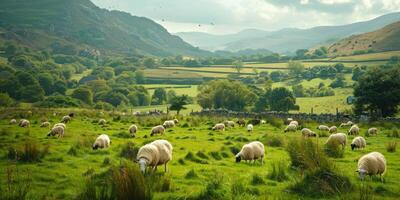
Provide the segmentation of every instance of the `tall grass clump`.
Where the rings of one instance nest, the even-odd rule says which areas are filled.
[[[251,183],[253,185],[261,185],[265,184],[265,182],[261,175],[257,174],[253,174],[252,176]]]
[[[194,169],[192,169],[186,173],[185,178],[187,179],[191,179],[199,177],[198,176]]]
[[[368,185],[370,184],[365,183],[361,183],[361,185],[359,187],[359,198],[357,199],[364,200],[370,200],[374,199],[374,192],[372,186]]]
[[[210,177],[207,181],[207,183],[205,189],[195,198],[193,199],[204,200],[217,200],[215,199],[221,200],[228,199],[230,198],[226,195],[228,192],[224,190],[223,183],[224,178],[223,175],[216,173],[215,175],[211,176]]]
[[[268,137],[269,136],[265,137],[265,142],[263,143],[271,147],[280,147],[284,146],[284,139],[282,137],[278,136],[274,136]]]
[[[287,167],[285,162],[281,160],[280,161],[271,163],[271,167],[272,171],[269,172],[267,176],[269,179],[279,181],[277,182],[281,182],[284,181],[288,179],[288,177],[286,173],[286,169]]]
[[[325,145],[324,149],[326,154],[331,157],[338,158],[342,158],[344,155],[344,149],[343,149],[341,144],[337,141],[333,141]]]
[[[387,152],[392,152],[390,153],[396,152],[397,144],[397,142],[395,141],[391,141],[386,144],[386,148]]]
[[[281,119],[269,116],[269,117],[266,118],[266,122],[273,126],[277,128],[282,128],[280,127],[284,124],[283,123]]]
[[[31,190],[31,185],[32,179],[31,179],[29,171],[20,171],[17,167],[13,168],[8,166],[5,170],[5,177],[1,179],[5,181],[0,184],[0,199],[9,200],[20,200],[27,199],[28,194]]]
[[[134,143],[130,142],[127,142],[122,148],[120,152],[120,157],[123,157],[129,160],[136,160],[136,157],[139,150],[139,147],[135,146]]]
[[[35,162],[39,162],[43,158],[49,153],[49,146],[40,147],[42,146],[35,141],[29,140],[25,142],[21,148],[17,149],[10,147],[7,154],[8,158],[12,160],[16,160],[22,162],[28,162],[30,163]]]

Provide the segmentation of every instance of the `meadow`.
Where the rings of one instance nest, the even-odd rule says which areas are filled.
[[[283,133],[284,125],[282,120],[268,119],[269,123],[255,126],[254,132],[248,133],[244,127],[234,127],[222,132],[210,131],[211,125],[229,118],[182,116],[178,117],[180,122],[178,126],[167,130],[164,136],[150,137],[150,130],[152,126],[162,123],[166,117],[142,117],[124,116],[92,110],[76,110],[76,115],[67,126],[65,138],[46,137],[49,128],[39,128],[41,120],[47,119],[53,124],[59,121],[63,114],[67,114],[67,110],[58,110],[59,116],[53,116],[53,110],[35,110],[32,115],[27,115],[27,110],[16,112],[2,110],[0,125],[0,138],[2,142],[0,150],[0,179],[1,191],[6,191],[5,187],[10,173],[13,180],[12,187],[24,188],[29,183],[28,199],[74,199],[84,191],[85,184],[90,177],[100,177],[113,166],[117,166],[121,163],[129,163],[136,166],[132,155],[124,153],[128,150],[137,148],[156,139],[167,139],[174,147],[172,160],[168,165],[168,173],[163,173],[163,167],[159,167],[156,174],[164,184],[162,188],[154,191],[154,199],[199,199],[203,193],[211,196],[204,199],[213,199],[212,195],[219,195],[217,199],[312,199],[312,195],[293,192],[290,188],[301,180],[305,175],[302,171],[291,167],[291,160],[287,151],[287,145],[293,139],[298,141],[301,137],[300,131],[293,133]],[[360,123],[361,133],[367,139],[367,148],[359,150],[351,151],[349,145],[354,136],[349,136],[344,156],[340,158],[328,158],[335,165],[335,171],[350,179],[351,187],[348,192],[331,196],[323,196],[318,199],[398,199],[400,192],[398,181],[400,177],[400,151],[388,152],[386,147],[389,142],[400,142],[398,132],[400,128],[399,124],[381,122],[372,124]],[[387,160],[387,170],[383,184],[377,179],[368,178],[364,181],[360,181],[356,173],[358,157],[372,151],[378,151],[384,154]],[[265,145],[264,165],[243,162],[235,163],[235,155],[242,145],[258,139]],[[13,149],[25,149],[27,144],[35,144],[43,154],[36,162],[13,161],[12,155]],[[101,134],[108,134],[113,142],[109,149],[92,150],[91,146],[96,137]],[[18,118],[25,117],[31,121],[31,128],[22,128],[8,123],[11,118]],[[140,127],[136,138],[130,137],[127,129],[133,123]],[[365,132],[372,125],[379,129],[378,135],[366,137]],[[310,139],[322,147],[327,138],[325,133],[321,137]],[[280,162],[280,178],[272,177],[273,167]],[[313,131],[318,124],[314,122],[301,122],[301,127],[310,127]],[[97,122],[102,117],[109,123],[101,127]],[[339,128],[339,132],[346,132],[347,128]],[[340,122],[326,124],[338,126]]]

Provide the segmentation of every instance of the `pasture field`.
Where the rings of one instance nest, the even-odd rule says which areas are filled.
[[[391,57],[396,56],[400,56],[400,51],[385,51],[387,52],[373,53],[358,55],[349,56],[337,57],[330,60],[334,61],[363,61],[380,60],[389,60]]]
[[[158,88],[162,88],[166,89],[167,93],[169,90],[173,90],[175,91],[177,95],[181,95],[185,94],[191,97],[196,97],[198,92],[197,91],[197,85],[179,85],[161,84],[150,84],[146,85],[145,83],[144,87],[148,89],[149,94],[153,94],[155,89]]]
[[[49,128],[39,128],[40,120],[49,119],[53,124],[59,121],[63,113],[59,116],[53,116],[51,112],[40,111],[27,118],[32,122],[31,127],[25,128],[7,124],[12,117],[19,119],[22,114],[8,112],[3,114],[0,123],[0,138],[2,142],[0,149],[0,186],[4,189],[10,170],[24,178],[23,174],[29,174],[28,179],[16,179],[21,185],[32,184],[28,194],[28,199],[75,199],[82,191],[89,176],[105,172],[112,166],[117,166],[122,162],[127,162],[136,165],[131,159],[126,159],[121,153],[128,142],[132,142],[135,147],[139,147],[156,139],[167,139],[173,146],[173,159],[168,165],[168,172],[164,173],[161,165],[156,173],[169,184],[161,191],[155,191],[153,199],[196,199],[217,179],[220,183],[214,191],[221,195],[219,199],[313,199],[309,196],[291,191],[290,187],[302,178],[302,172],[290,167],[290,158],[286,150],[286,145],[290,139],[300,139],[300,132],[292,133],[283,133],[284,124],[281,120],[272,124],[267,123],[254,127],[254,132],[248,133],[244,127],[234,127],[222,132],[217,132],[209,130],[212,125],[226,119],[213,117],[177,117],[180,121],[178,126],[167,130],[164,136],[149,137],[149,133],[152,126],[162,123],[164,119],[153,117],[136,118],[131,116],[112,117],[107,113],[103,116],[97,111],[89,111],[79,112],[67,126],[65,138],[46,137]],[[370,126],[377,126],[381,132],[376,136],[366,137],[367,145],[365,149],[350,151],[350,143],[353,137],[349,135],[343,158],[330,158],[334,164],[337,172],[349,178],[352,184],[351,192],[323,197],[323,199],[360,199],[364,196],[363,192],[368,192],[370,199],[398,199],[400,192],[398,181],[400,177],[400,151],[390,153],[385,150],[388,142],[393,141],[400,142],[399,138],[386,137],[386,134],[400,128],[399,124],[389,123],[378,123],[374,124],[360,124],[362,136]],[[385,155],[387,162],[387,170],[383,183],[376,179],[367,178],[364,182],[359,180],[355,171],[357,167],[357,158],[371,151],[378,151]],[[253,164],[244,162],[235,163],[235,154],[243,144],[257,139],[265,144],[265,152],[264,165],[257,163]],[[47,153],[37,162],[27,163],[20,161],[15,162],[8,159],[11,149],[21,149],[28,141],[37,144],[41,149],[47,147]],[[92,150],[91,146],[96,137],[101,134],[109,134],[112,143],[109,149]],[[282,162],[284,172],[287,178],[280,181],[273,180],[267,176],[272,170],[272,163]],[[140,127],[136,138],[129,137],[127,130],[132,122]],[[319,124],[312,122],[303,122],[302,126],[314,129]],[[319,145],[323,145],[327,137],[312,138]],[[96,123],[100,118],[105,118],[108,122],[105,126],[101,126]],[[275,144],[270,142],[272,138],[276,138],[283,144]],[[239,183],[241,194],[236,191]],[[346,128],[340,128],[339,132],[345,132]],[[366,184],[369,189],[365,191],[363,189]],[[327,125],[338,125],[338,123]]]

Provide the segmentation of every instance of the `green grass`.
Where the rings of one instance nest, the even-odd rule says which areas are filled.
[[[36,141],[40,147],[49,145],[49,152],[40,162],[30,163],[22,163],[18,162],[17,167],[20,172],[29,171],[32,181],[31,190],[28,194],[28,199],[67,199],[73,199],[83,190],[86,176],[105,172],[112,166],[118,166],[123,161],[132,162],[119,155],[128,142],[132,142],[136,146],[140,146],[155,139],[160,138],[169,140],[174,146],[173,159],[169,164],[169,173],[164,176],[160,165],[157,173],[166,178],[171,177],[171,187],[168,191],[160,190],[154,194],[154,199],[169,199],[197,197],[200,193],[205,194],[219,194],[230,195],[231,188],[237,188],[234,184],[239,182],[243,184],[239,189],[248,192],[258,198],[304,199],[295,193],[286,192],[288,187],[301,177],[301,173],[290,168],[286,169],[287,178],[279,181],[268,179],[267,175],[272,171],[272,163],[284,162],[288,165],[289,157],[284,147],[279,146],[273,147],[265,145],[266,149],[265,164],[234,163],[234,154],[229,150],[234,147],[240,149],[244,142],[235,138],[245,138],[250,141],[256,140],[265,137],[280,136],[288,139],[300,136],[300,132],[283,134],[282,130],[267,124],[256,126],[254,132],[248,134],[245,128],[236,127],[223,132],[212,132],[208,129],[210,125],[220,121],[212,118],[205,118],[199,121],[197,126],[184,128],[180,126],[167,130],[165,136],[149,137],[151,127],[139,125],[139,130],[136,138],[121,137],[120,133],[126,130],[132,122],[138,123],[134,117],[124,117],[119,121],[113,121],[111,116],[103,116],[109,123],[105,128],[91,122],[98,117],[88,117],[79,112],[67,127],[65,138],[46,138],[47,128],[40,128],[38,121],[44,117],[49,117],[53,123],[59,120],[59,116],[54,118],[50,112],[29,119],[32,123],[27,136],[26,129],[13,125],[7,125],[10,117],[0,120],[0,138],[2,142],[0,150],[0,185],[4,187],[6,170],[16,166],[5,157],[9,147],[21,148],[27,139]],[[389,138],[384,133],[367,138],[367,148],[351,152],[348,145],[343,158],[333,158],[335,166],[357,187],[360,183],[355,172],[357,165],[356,160],[363,154],[373,151],[378,151],[384,154],[388,162],[388,172],[385,176],[385,183],[367,179],[372,188],[387,191],[382,193],[375,192],[375,197],[381,199],[396,199],[400,194],[400,189],[398,185],[400,157],[400,152],[386,153],[386,143],[390,141],[400,142],[400,138]],[[111,148],[93,151],[90,146],[91,142],[100,134],[108,134],[112,141]],[[220,182],[216,192],[211,188],[210,181],[217,175]],[[194,162],[184,158],[191,151],[194,157],[208,162]],[[351,199],[358,198],[359,192],[355,190],[346,196]],[[391,128],[399,125],[387,124],[383,127],[375,124],[380,129]],[[68,153],[73,145],[77,148],[77,153],[72,154]],[[365,132],[369,126],[361,123],[361,133]],[[215,152],[225,152],[229,155],[217,157]],[[317,138],[318,144],[322,145],[327,138]],[[180,124],[188,123],[188,118],[180,118]],[[316,123],[302,125],[312,128],[317,127]],[[96,114],[96,111],[84,111],[87,113]],[[347,130],[339,129],[340,133]],[[347,139],[351,141],[352,136]]]

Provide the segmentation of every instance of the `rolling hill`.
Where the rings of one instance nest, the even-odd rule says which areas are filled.
[[[133,54],[147,54],[160,56],[177,55],[177,54],[198,56],[208,54],[208,52],[200,50],[183,41],[182,39],[169,33],[163,27],[151,20],[146,18],[133,16],[127,13],[116,11],[109,11],[98,7],[89,0],[25,0],[2,0],[0,10],[0,26],[3,39],[16,39],[28,45],[38,48],[45,48],[55,41],[62,41],[82,45],[87,45],[99,49],[116,53]]]
[[[387,51],[400,50],[400,20],[398,22],[388,25],[378,30],[362,34],[349,37],[339,41],[330,46],[328,50],[328,53],[333,56],[338,55],[350,55],[359,52],[366,52],[370,51],[377,52]]]
[[[308,49],[320,45],[331,44],[341,39],[355,34],[359,34],[375,30],[400,20],[400,12],[397,12],[381,16],[371,20],[367,21],[338,26],[322,26],[306,29],[289,28],[276,31],[269,32],[257,30],[257,34],[234,38],[232,35],[222,35],[211,37],[213,35],[207,35],[207,37],[200,37],[202,34],[186,33],[180,33],[176,34],[193,45],[198,46],[201,48],[208,48],[209,44],[213,44],[213,41],[225,37],[231,39],[222,44],[216,43],[217,47],[213,47],[213,49],[234,51],[245,49],[268,49],[275,52],[285,53],[288,52],[293,52],[298,49]],[[234,36],[242,35],[240,32]],[[189,34],[192,37],[188,37]]]

